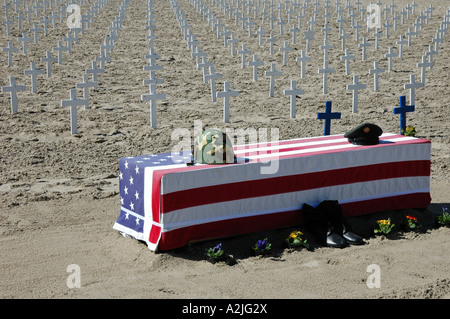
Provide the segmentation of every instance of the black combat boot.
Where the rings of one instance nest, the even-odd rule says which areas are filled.
[[[343,217],[342,208],[337,200],[325,200],[319,204],[318,209],[323,211],[327,217],[330,223],[330,227],[349,244],[354,245],[360,245],[364,243],[362,237],[359,236],[353,233],[350,226],[344,221]]]
[[[340,236],[334,230],[325,212],[318,208],[315,208],[305,203],[302,208],[305,218],[305,222],[307,230],[313,235],[315,239],[320,245],[324,246],[340,248],[347,246],[346,240]]]

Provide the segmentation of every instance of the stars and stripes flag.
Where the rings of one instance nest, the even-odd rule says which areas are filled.
[[[430,168],[431,144],[428,140],[387,133],[383,133],[378,145],[364,146],[352,145],[342,134],[245,145],[233,147],[239,163],[222,165],[185,165],[193,159],[191,152],[176,154],[165,153],[121,158],[119,164],[120,214],[113,227],[123,234],[145,242],[152,251],[162,251],[181,247],[190,242],[302,224],[301,208],[305,202],[313,206],[327,199],[338,200],[342,207],[345,217],[395,209],[424,208],[430,204]]]

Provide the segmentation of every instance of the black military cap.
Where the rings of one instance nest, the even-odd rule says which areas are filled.
[[[379,143],[379,136],[381,136],[383,132],[381,128],[375,124],[369,123],[365,123],[360,125],[345,133],[344,137],[348,138],[349,142],[356,145],[373,145]]]

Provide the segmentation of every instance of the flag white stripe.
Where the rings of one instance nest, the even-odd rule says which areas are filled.
[[[410,144],[396,145],[395,147],[375,148],[368,148],[356,154],[352,152],[341,152],[322,154],[315,156],[296,157],[279,160],[278,171],[274,174],[261,174],[262,163],[254,163],[250,165],[244,165],[240,164],[215,167],[209,167],[206,169],[164,174],[164,186],[163,195],[178,191],[184,190],[252,180],[258,180],[276,177],[286,176],[361,166],[403,161],[429,160],[431,143],[422,143],[420,144]]]
[[[162,222],[165,230],[197,224],[205,222],[209,220],[214,221],[255,215],[280,211],[288,211],[294,209],[299,209],[304,203],[313,204],[320,202],[325,198],[338,200],[343,203],[353,202],[375,198],[389,197],[398,194],[406,194],[422,192],[429,192],[429,177],[415,176],[410,177],[387,179],[310,189],[296,192],[285,193],[266,196],[248,198],[230,201],[197,206],[173,211],[168,213],[162,214]]]

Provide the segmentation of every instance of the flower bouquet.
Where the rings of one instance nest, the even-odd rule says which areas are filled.
[[[304,239],[300,236],[303,236],[303,233],[299,231],[294,231],[289,234],[289,235],[285,240],[285,242],[289,248],[293,248],[304,247],[309,248],[309,245],[306,239]]]
[[[386,235],[390,233],[395,225],[391,223],[391,221],[389,217],[387,220],[378,220],[377,223],[378,228],[377,228],[374,230],[375,234],[379,234]]]
[[[443,207],[442,210],[443,211],[442,214],[438,216],[438,223],[444,226],[450,227],[450,214],[447,207]]]
[[[267,238],[265,238],[265,239],[257,241],[254,246],[251,247],[252,251],[254,255],[263,255],[267,253],[271,250],[271,244],[269,243]]]

